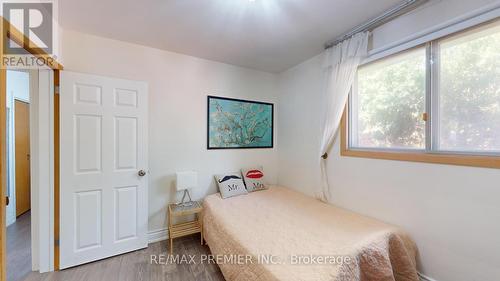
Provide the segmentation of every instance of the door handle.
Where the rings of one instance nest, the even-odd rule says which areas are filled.
[[[139,176],[142,177],[146,175],[146,171],[143,170],[139,170],[138,173]]]

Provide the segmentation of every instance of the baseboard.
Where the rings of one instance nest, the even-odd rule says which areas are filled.
[[[418,275],[421,281],[438,281],[425,275],[419,272],[418,271]]]
[[[148,235],[148,242],[149,244],[161,241],[168,239],[168,229],[166,228],[163,229],[155,230],[149,232]]]

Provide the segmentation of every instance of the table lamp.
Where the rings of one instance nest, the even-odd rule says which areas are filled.
[[[179,193],[179,191],[184,191],[183,195],[182,200],[179,204],[179,205],[184,206],[189,206],[193,204],[193,202],[190,195],[189,190],[197,187],[198,181],[197,176],[197,172],[191,171],[187,171],[183,172],[177,172],[176,175],[176,189]],[[189,200],[188,202],[183,201],[185,200],[186,195],[188,196]]]

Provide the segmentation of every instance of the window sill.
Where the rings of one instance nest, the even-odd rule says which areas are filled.
[[[489,168],[500,168],[500,157],[496,156],[479,156],[469,155],[451,154],[429,153],[417,151],[415,152],[407,151],[409,152],[403,152],[379,151],[351,149],[344,147],[341,150],[341,156],[355,157],[377,159],[403,161],[453,165],[478,167]]]
[[[347,110],[345,110],[342,118],[340,131],[341,130],[340,156],[366,158],[402,161],[428,163],[476,167],[500,169],[500,156],[471,155],[465,154],[432,153],[421,151],[381,151],[366,149],[351,149],[348,147],[347,130]]]

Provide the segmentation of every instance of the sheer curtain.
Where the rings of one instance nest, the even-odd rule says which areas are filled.
[[[367,54],[369,32],[362,32],[355,35],[324,51],[324,53],[325,91],[324,95],[326,99],[327,107],[324,119],[323,131],[320,148],[321,184],[321,189],[318,193],[320,199],[324,201],[329,202],[332,196],[328,181],[326,169],[326,160],[331,149],[339,127],[345,104],[346,104],[350,90],[356,74],[357,69],[362,60]]]

